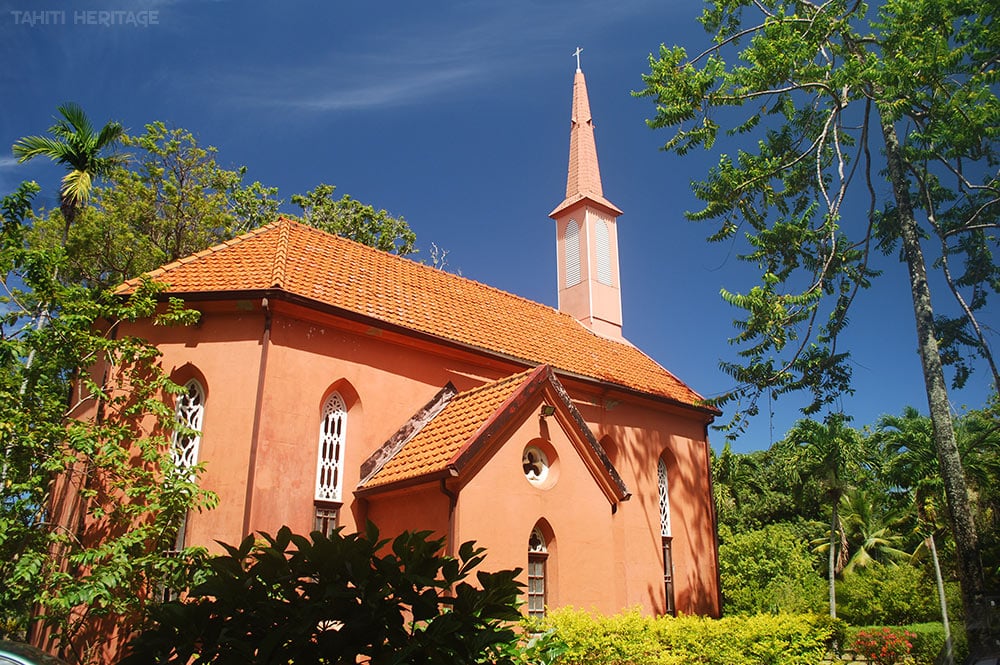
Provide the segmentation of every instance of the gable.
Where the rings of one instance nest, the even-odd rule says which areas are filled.
[[[368,468],[356,493],[365,495],[400,487],[443,479],[455,478],[458,485],[466,484],[519,425],[536,414],[541,403],[551,408],[551,415],[564,431],[596,481],[612,504],[627,500],[630,494],[620,476],[603,451],[551,369],[545,365],[496,381],[462,393],[450,394],[445,390],[367,461],[362,468]]]

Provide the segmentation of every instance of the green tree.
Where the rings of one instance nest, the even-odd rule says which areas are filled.
[[[146,284],[127,300],[62,282],[55,277],[66,260],[62,247],[42,251],[25,246],[25,223],[37,185],[30,183],[3,199],[0,239],[0,440],[3,452],[0,495],[0,634],[22,637],[29,628],[29,615],[33,610],[59,648],[75,662],[100,661],[91,650],[105,639],[93,626],[105,619],[127,630],[150,600],[153,587],[184,588],[188,582],[185,561],[199,557],[199,550],[188,549],[178,557],[168,556],[180,518],[190,510],[212,506],[215,498],[199,490],[189,474],[177,472],[169,450],[174,413],[166,401],[179,387],[171,383],[157,364],[158,352],[148,343],[120,333],[120,322],[155,316],[163,324],[191,322],[192,315],[175,302],[159,314],[155,284]],[[46,327],[34,325],[39,309],[50,315]]]
[[[237,547],[224,544],[227,554],[211,558],[208,579],[192,589],[187,600],[168,603],[153,611],[154,622],[133,640],[123,664],[211,662],[272,664],[301,663],[352,664],[358,662],[430,664],[515,663],[504,648],[519,639],[509,623],[522,618],[517,609],[520,570],[476,573],[474,585],[467,580],[486,555],[470,541],[458,548],[458,557],[442,555],[444,539],[429,539],[429,532],[405,532],[391,541],[380,539],[377,529],[370,522],[364,534],[313,533],[307,538],[284,527],[274,536],[261,534],[262,541],[249,536]]]
[[[903,548],[904,535],[898,531],[901,519],[897,511],[886,505],[885,493],[877,490],[856,488],[847,491],[841,498],[840,516],[850,554],[849,558],[843,569],[845,576],[863,568],[878,564],[893,568],[899,561],[909,560],[909,555]]]
[[[814,612],[823,608],[823,580],[816,572],[806,539],[790,524],[780,523],[768,525],[759,529],[740,532],[732,532],[724,528],[720,534],[719,563],[725,614],[792,613]]]
[[[94,188],[93,205],[80,213],[66,240],[69,263],[63,279],[99,287],[111,287],[142,273],[229,239],[273,220],[278,210],[277,189],[263,186],[259,182],[245,183],[246,167],[227,170],[218,165],[216,148],[200,146],[192,133],[179,128],[169,129],[162,121],[145,125],[145,132],[137,136],[122,136],[122,144],[132,152],[128,168],[120,166],[106,175],[107,186]],[[51,247],[57,243],[64,221],[62,211],[52,211],[49,215],[35,220],[32,241],[36,246]]]
[[[850,388],[848,356],[837,343],[856,295],[877,274],[869,260],[876,247],[887,253],[900,249],[909,281],[919,351],[940,471],[950,507],[972,653],[987,648],[984,603],[984,580],[979,541],[950,413],[943,363],[953,364],[957,384],[965,380],[973,357],[982,357],[1000,386],[1000,379],[978,316],[1000,284],[996,255],[1000,186],[996,145],[1000,124],[1000,100],[997,95],[997,28],[994,14],[972,0],[884,0],[875,8],[856,0],[712,0],[700,19],[715,43],[691,59],[683,48],[661,48],[638,95],[654,98],[657,108],[650,126],[677,128],[665,148],[682,155],[700,146],[711,150],[720,136],[720,119],[733,128],[727,133],[737,156],[724,155],[694,192],[706,205],[690,218],[719,221],[712,240],[729,241],[742,232],[750,248],[743,258],[761,268],[761,282],[744,293],[723,292],[727,301],[746,312],[733,342],[746,345],[739,361],[726,366],[739,385],[719,402],[746,402],[753,413],[759,394],[812,390],[814,412]],[[956,303],[956,316],[948,318],[933,308],[924,250],[930,248]],[[868,214],[854,214],[844,207],[851,184],[868,192]]]
[[[50,136],[26,136],[15,142],[11,150],[20,163],[42,156],[66,166],[68,171],[62,180],[60,191],[60,207],[64,224],[62,232],[62,245],[66,244],[69,231],[79,210],[89,201],[95,178],[108,176],[124,159],[117,153],[105,154],[108,150],[114,150],[124,134],[124,129],[120,123],[110,121],[97,132],[81,107],[74,103],[65,103],[56,108],[61,116],[49,130]]]
[[[821,482],[830,510],[827,553],[828,558],[829,609],[831,617],[836,617],[835,575],[847,564],[849,558],[846,536],[841,523],[839,508],[842,499],[849,489],[857,483],[859,478],[867,475],[870,462],[862,435],[856,430],[848,426],[849,418],[843,414],[835,413],[827,416],[823,423],[808,419],[798,420],[780,444],[792,452],[793,465],[792,473],[800,477],[815,477]]]
[[[332,234],[342,236],[372,247],[404,256],[415,252],[414,247],[416,236],[402,217],[393,217],[385,209],[377,210],[372,206],[364,204],[346,195],[338,199],[334,198],[335,185],[321,184],[304,195],[292,195],[291,202],[301,208],[303,222]]]

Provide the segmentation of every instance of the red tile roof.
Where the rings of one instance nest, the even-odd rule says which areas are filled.
[[[444,470],[455,458],[460,451],[473,440],[474,436],[537,369],[533,369],[486,384],[452,397],[443,410],[432,419],[367,481],[363,483],[366,487],[377,487]]]
[[[699,405],[701,397],[646,355],[628,343],[604,338],[590,331],[572,317],[551,308],[480,283],[293,222],[283,219],[153,271],[146,276],[169,286],[165,294],[181,296],[195,294],[217,297],[250,291],[278,291],[454,343],[521,361],[530,366],[547,364],[558,370],[689,405]],[[119,287],[119,293],[129,293],[139,282],[135,278]]]
[[[421,412],[401,429],[407,439],[386,442],[391,448],[377,451],[370,459],[374,464],[358,486],[365,492],[451,471],[453,475],[462,475],[469,463],[495,442],[500,441],[506,427],[512,420],[516,423],[525,417],[524,406],[538,398],[546,388],[550,389],[549,401],[569,416],[569,422],[575,422],[580,436],[587,441],[599,466],[603,466],[609,496],[615,501],[626,500],[630,493],[549,366],[543,365],[457,394],[447,388],[439,394],[438,403],[430,406],[433,413]]]

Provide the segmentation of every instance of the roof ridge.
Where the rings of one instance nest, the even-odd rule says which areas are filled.
[[[272,268],[271,285],[280,289],[284,287],[288,255],[288,249],[291,220],[285,217],[281,217],[274,223],[278,225],[279,235]]]

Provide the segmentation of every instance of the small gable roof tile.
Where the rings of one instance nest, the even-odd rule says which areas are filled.
[[[587,443],[603,470],[610,496],[616,501],[627,500],[630,494],[619,475],[601,448],[549,366],[541,366],[485,384],[457,394],[446,387],[435,400],[430,413],[425,409],[401,429],[405,439],[400,446],[392,443],[396,437],[388,442],[392,450],[378,451],[369,459],[376,463],[359,485],[359,490],[366,493],[420,479],[434,478],[451,470],[453,475],[461,475],[470,463],[493,443],[509,422],[517,422],[525,416],[520,412],[525,404],[530,404],[548,385],[554,392],[553,402],[570,416],[569,420]]]
[[[713,408],[703,407],[698,394],[634,346],[597,335],[570,316],[531,300],[286,219],[282,219],[147,273],[145,277],[168,285],[165,295],[222,297],[256,291],[277,291],[430,336],[524,362],[530,366],[547,364],[559,371],[604,382],[715,413]],[[118,293],[129,293],[138,285],[140,277],[120,285]]]

